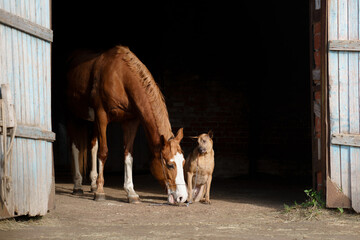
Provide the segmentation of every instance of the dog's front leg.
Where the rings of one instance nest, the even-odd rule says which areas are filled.
[[[193,185],[192,181],[193,177],[193,173],[191,172],[187,172],[186,175],[187,180],[186,178],[187,185],[188,197],[187,201],[188,203],[192,203],[192,198],[193,198],[192,196],[193,188],[192,184]]]
[[[209,175],[206,185],[206,189],[205,198],[203,202],[203,203],[207,204],[211,204],[210,197],[210,190],[212,179],[212,175]]]

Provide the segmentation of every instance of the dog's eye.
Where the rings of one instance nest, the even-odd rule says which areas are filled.
[[[174,169],[175,168],[174,164],[166,164],[167,168],[170,169]]]

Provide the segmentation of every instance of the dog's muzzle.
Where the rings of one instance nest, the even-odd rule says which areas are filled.
[[[206,153],[206,149],[202,147],[198,147],[198,151],[201,155],[202,154]]]

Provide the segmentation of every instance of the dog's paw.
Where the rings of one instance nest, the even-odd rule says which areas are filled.
[[[204,204],[209,204],[210,205],[211,203],[210,199],[203,199],[199,201]]]

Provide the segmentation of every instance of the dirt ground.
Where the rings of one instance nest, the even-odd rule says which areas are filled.
[[[284,212],[284,203],[293,205],[294,201],[300,202],[304,200],[303,187],[290,185],[277,181],[252,181],[241,179],[214,179],[212,190],[212,205],[205,205],[200,203],[178,206],[160,205],[166,201],[166,196],[155,180],[150,175],[139,175],[134,177],[135,188],[143,201],[141,204],[133,205],[126,203],[125,193],[122,189],[122,178],[113,176],[106,179],[105,188],[107,195],[107,200],[103,202],[96,202],[92,200],[93,196],[88,190],[90,185],[85,186],[86,193],[82,196],[72,196],[72,183],[56,183],[56,209],[51,211],[45,217],[11,219],[0,221],[0,239],[95,239],[251,239],[255,240],[268,239],[285,240],[300,239],[360,239],[360,216],[356,214],[347,212],[342,214],[334,210],[321,210],[321,212],[312,212],[310,216],[298,211]]]

